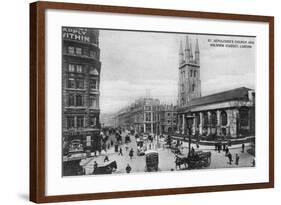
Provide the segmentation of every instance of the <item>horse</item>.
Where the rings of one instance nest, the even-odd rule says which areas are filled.
[[[186,157],[179,157],[180,156],[176,155],[175,166],[176,164],[176,170],[178,166],[180,170],[181,169],[181,165],[182,165],[186,166],[184,167],[187,168],[188,162],[188,158]]]
[[[93,170],[93,174],[112,174],[112,171],[117,169],[117,165],[116,161],[113,161],[104,166],[97,167]]]

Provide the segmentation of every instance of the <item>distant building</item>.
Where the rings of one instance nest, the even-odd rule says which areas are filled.
[[[177,128],[177,106],[171,105],[161,105],[160,118],[160,132],[161,134],[165,133],[165,134],[169,133],[173,133],[176,132]]]
[[[158,99],[148,98],[138,98],[134,103],[127,107],[119,111],[116,115],[116,123],[117,127],[120,127],[128,129],[138,131],[136,132],[153,133],[159,133],[160,131],[160,115],[161,107],[160,102]]]
[[[64,147],[66,149],[73,140],[78,141],[82,144],[84,150],[94,150],[99,149],[100,143],[100,122],[99,117],[100,113],[99,102],[100,91],[99,90],[101,66],[100,58],[99,37],[99,31],[94,29],[69,27],[63,27],[62,32],[62,109],[63,114],[62,117],[63,139]]]
[[[177,132],[183,134],[188,134],[190,130],[192,135],[197,134],[205,136],[215,135],[218,136],[226,136],[234,138],[241,136],[255,136],[255,94],[254,90],[244,87],[242,87],[206,96],[201,97],[200,63],[200,59],[199,42],[196,40],[194,56],[193,54],[191,41],[186,36],[186,42],[185,51],[183,51],[182,44],[180,44],[179,59],[179,73],[178,96],[178,117]]]
[[[177,107],[172,105],[160,104],[160,100],[151,98],[139,98],[132,104],[122,109],[116,114],[115,119],[116,127],[121,127],[125,129],[132,130],[143,133],[152,133],[156,134],[171,133],[175,132],[177,128]]]
[[[115,127],[115,115],[113,114],[102,114],[101,112],[100,119],[100,120],[102,128],[105,127],[113,127],[111,128]]]

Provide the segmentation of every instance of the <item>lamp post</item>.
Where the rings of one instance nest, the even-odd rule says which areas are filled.
[[[190,112],[186,117],[187,121],[188,129],[188,141],[189,139],[188,146],[188,153],[190,153],[191,149],[191,141],[192,127],[194,118],[193,114],[192,116]]]

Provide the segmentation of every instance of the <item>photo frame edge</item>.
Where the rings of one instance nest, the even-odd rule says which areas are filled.
[[[58,2],[34,2],[30,4],[30,89],[30,166],[30,185],[29,189],[30,195],[30,200],[37,203],[56,202],[86,200],[92,200],[116,198],[153,196],[210,192],[227,191],[253,189],[270,188],[274,188],[274,17],[270,16],[243,15],[192,11],[172,10],[131,7],[96,5]],[[45,120],[45,29],[45,11],[48,9],[66,9],[88,11],[108,12],[149,15],[175,16],[201,18],[233,20],[256,21],[267,22],[269,25],[269,182],[260,183],[238,184],[211,186],[175,188],[129,191],[94,193],[48,196],[45,195]]]

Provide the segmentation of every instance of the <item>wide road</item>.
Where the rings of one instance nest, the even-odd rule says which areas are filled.
[[[119,155],[114,152],[114,147],[111,147],[105,154],[104,150],[99,156],[84,160],[81,164],[83,164],[87,175],[93,173],[93,165],[95,161],[100,165],[104,164],[104,159],[106,155],[108,156],[110,161],[116,160],[118,167],[116,173],[126,173],[125,167],[129,164],[132,169],[131,172],[145,172],[145,156],[137,156],[137,146],[136,142],[135,137],[131,136],[131,143],[119,145],[121,146],[123,151],[123,155]],[[245,151],[243,154],[240,147],[230,148],[230,152],[233,157],[233,162],[230,166],[228,158],[225,156],[225,152],[221,151],[220,153],[216,152],[213,147],[207,146],[201,146],[197,149],[193,143],[192,146],[196,150],[211,151],[211,162],[210,166],[204,169],[229,168],[247,167],[251,167],[254,156],[250,155],[246,151],[249,147],[245,146]],[[150,148],[157,150],[159,154],[159,171],[166,171],[175,170],[175,154],[168,148],[164,148],[163,143],[165,142],[158,142],[158,144],[154,141]],[[188,143],[183,143],[181,152],[185,154],[188,152]],[[239,165],[235,165],[235,155],[236,153],[240,156]],[[129,154],[129,150],[132,148],[134,151],[134,155],[132,159],[130,159]],[[124,132],[122,135],[123,142],[124,142],[125,134]],[[129,148],[126,151],[126,145]]]

